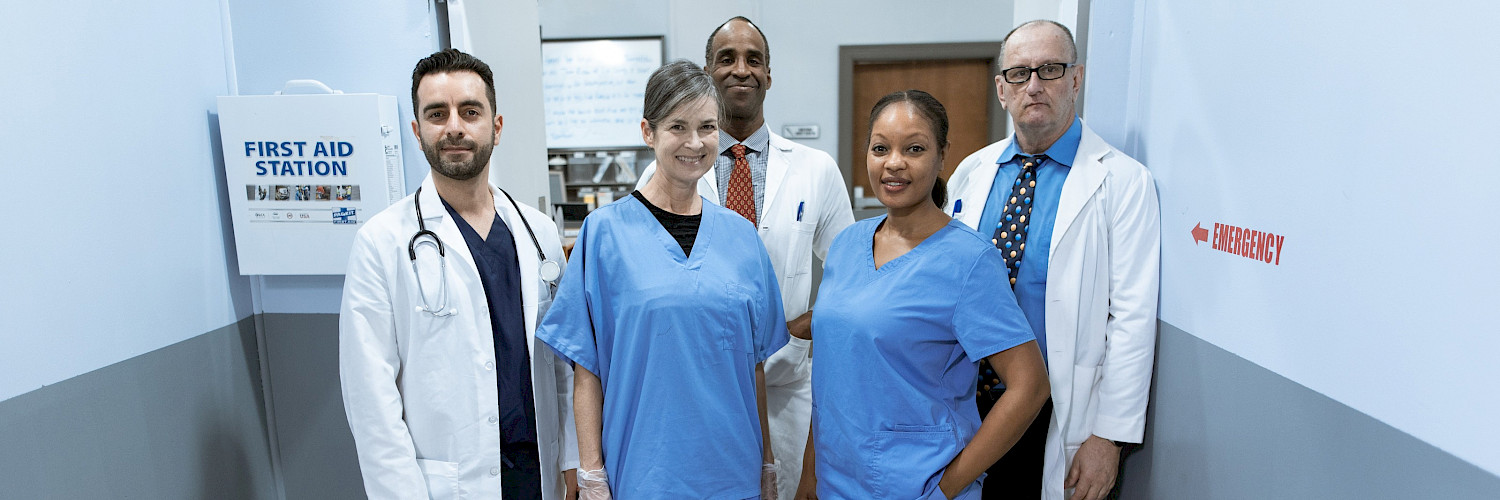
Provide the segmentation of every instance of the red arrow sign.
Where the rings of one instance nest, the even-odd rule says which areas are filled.
[[[1201,223],[1198,223],[1191,231],[1193,237],[1195,241],[1195,245],[1201,242],[1206,242],[1207,240],[1209,231],[1206,229],[1201,227]]]

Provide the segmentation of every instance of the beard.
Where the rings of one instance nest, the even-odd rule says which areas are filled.
[[[469,138],[460,139],[441,139],[434,143],[423,142],[423,151],[433,170],[442,175],[451,179],[461,181],[472,179],[480,174],[488,163],[494,147],[494,143],[481,144]],[[456,146],[467,148],[473,152],[472,158],[466,161],[457,160],[450,161],[443,158],[442,148]]]

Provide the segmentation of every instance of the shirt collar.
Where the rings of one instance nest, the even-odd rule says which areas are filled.
[[[1075,116],[1074,120],[1067,131],[1043,153],[1050,159],[1065,166],[1071,167],[1080,145],[1082,128],[1081,119]],[[999,156],[996,163],[1003,164],[1011,161],[1018,155],[1025,157],[1031,157],[1020,150],[1016,136],[1012,134],[1011,141]]]
[[[718,152],[721,156],[734,145],[742,143],[752,152],[763,153],[769,148],[769,139],[770,135],[769,131],[768,124],[764,124],[743,141],[738,141],[721,129],[719,132],[719,145]]]

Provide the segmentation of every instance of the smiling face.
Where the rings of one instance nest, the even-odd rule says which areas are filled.
[[[1018,135],[1022,136],[1023,142],[1049,145],[1071,125],[1075,113],[1074,106],[1082,81],[1082,66],[1076,66],[1066,70],[1062,77],[1054,80],[1043,80],[1033,73],[1026,82],[1018,84],[1007,83],[1000,75],[995,80],[1000,102],[1014,120]],[[1051,63],[1073,63],[1074,56],[1070,51],[1066,33],[1054,26],[1046,23],[1036,23],[1019,29],[1005,42],[1001,68],[1036,67]]]
[[[723,26],[713,37],[708,64],[709,72],[724,99],[726,116],[734,119],[753,120],[762,116],[766,92],[771,86],[771,80],[767,49],[759,31],[743,20],[734,20]]]
[[[418,119],[411,124],[423,151],[434,173],[459,181],[475,178],[485,171],[502,127],[502,118],[490,107],[484,82],[477,74],[467,71],[428,74],[422,78],[417,89]]]
[[[889,209],[907,209],[923,203],[933,203],[932,191],[941,169],[946,146],[938,144],[933,123],[917,110],[911,102],[893,102],[879,111],[879,115],[872,121],[870,138],[867,150],[867,171],[877,199]]]
[[[659,174],[667,176],[677,183],[689,185],[696,182],[713,166],[718,150],[718,102],[710,96],[683,103],[673,110],[653,128],[648,121],[643,119],[641,123],[643,138],[646,143],[655,153]]]

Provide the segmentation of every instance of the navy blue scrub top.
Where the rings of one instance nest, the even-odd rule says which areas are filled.
[[[513,235],[497,213],[487,238],[483,238],[444,200],[444,206],[459,228],[474,259],[488,303],[494,341],[502,444],[536,443],[536,421],[533,388],[525,331],[519,267]]]

